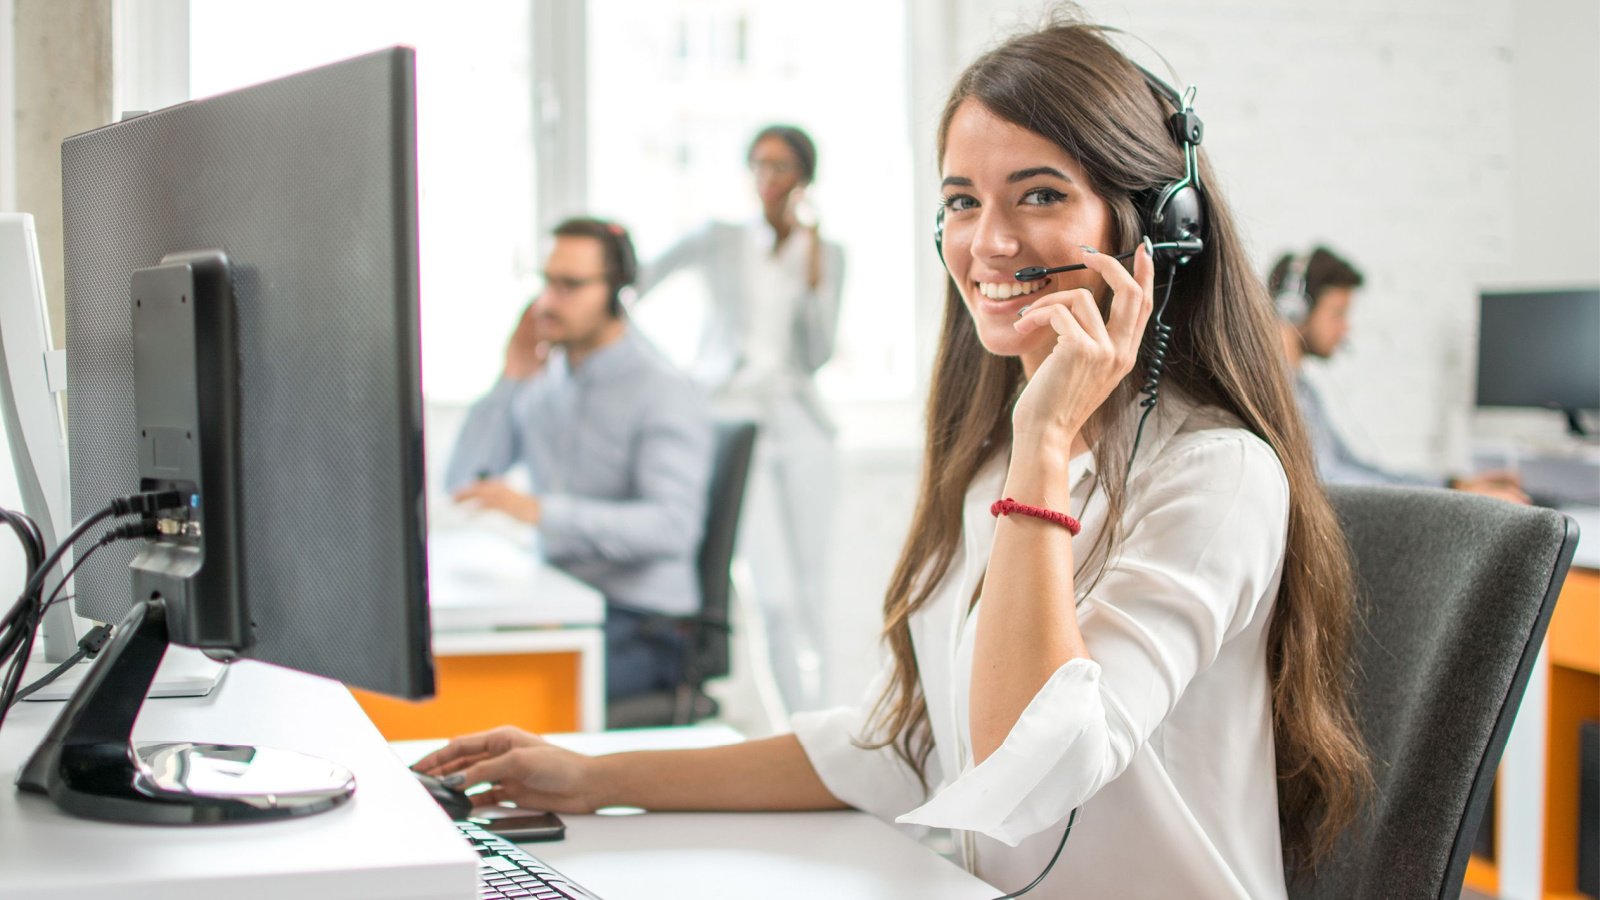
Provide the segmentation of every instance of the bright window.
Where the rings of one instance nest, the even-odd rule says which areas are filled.
[[[417,0],[274,0],[270,4],[229,0],[190,0],[190,84],[193,97],[207,96],[398,44],[416,48],[422,353],[424,388],[431,402],[470,401],[492,383],[500,367],[503,343],[537,281],[539,244],[534,233],[535,196],[530,2],[506,0],[463,5]]]
[[[751,0],[588,0],[589,199],[593,210],[628,224],[646,260],[710,218],[741,222],[760,214],[744,158],[749,140],[761,126],[777,122],[803,126],[818,144],[818,179],[809,193],[825,236],[843,245],[847,259],[837,354],[820,376],[821,389],[834,401],[907,399],[914,389],[912,239],[926,231],[912,223],[912,158],[907,111],[906,11],[902,3],[817,0],[805,3],[774,3]],[[638,310],[638,322],[677,360],[692,357],[698,317],[705,309],[696,283],[668,283]]]

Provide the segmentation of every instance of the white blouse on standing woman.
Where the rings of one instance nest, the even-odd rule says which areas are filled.
[[[894,822],[954,829],[967,868],[1004,891],[1019,889],[1041,873],[1058,844],[1070,811],[1080,809],[1063,856],[1031,897],[1275,898],[1284,896],[1266,643],[1285,552],[1289,496],[1285,474],[1273,450],[1225,412],[1188,403],[1169,387],[1148,423],[1128,485],[1122,547],[1097,583],[1082,564],[1107,524],[1105,493],[1094,489],[1094,460],[1086,452],[1070,462],[1072,512],[1083,524],[1074,545],[1079,626],[1091,658],[1068,661],[1041,687],[1001,746],[981,764],[973,765],[967,703],[980,604],[967,606],[987,562],[996,524],[988,509],[1004,485],[1007,461],[1003,452],[978,474],[965,497],[962,543],[943,581],[909,622],[934,743],[927,765],[928,793],[890,748],[863,750],[868,712],[890,674],[885,668],[860,706],[795,715],[793,729],[826,786],[840,800]]]

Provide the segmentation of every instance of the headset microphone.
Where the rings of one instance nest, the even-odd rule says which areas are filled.
[[[1179,262],[1187,262],[1187,258],[1198,254],[1203,248],[1202,241],[1197,238],[1184,240],[1156,243],[1151,248],[1153,253],[1167,251],[1180,258]],[[1047,268],[1039,266],[1028,267],[1015,271],[1014,278],[1020,282],[1028,282],[1040,280],[1050,275],[1089,268],[1086,264],[1080,263]],[[1136,249],[1114,256],[1119,260],[1129,260],[1137,253]]]

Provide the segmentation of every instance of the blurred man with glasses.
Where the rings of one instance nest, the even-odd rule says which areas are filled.
[[[446,483],[458,503],[499,511],[537,530],[546,560],[598,589],[607,596],[607,694],[609,700],[676,685],[683,651],[675,634],[645,625],[648,613],[693,614],[700,603],[695,561],[702,535],[712,458],[710,405],[699,389],[630,327],[621,300],[622,291],[636,280],[637,264],[629,234],[615,223],[579,217],[559,224],[545,267],[544,288],[524,312],[508,343],[502,377],[468,414],[447,469]],[[535,492],[520,491],[502,477],[519,464],[526,467]]]

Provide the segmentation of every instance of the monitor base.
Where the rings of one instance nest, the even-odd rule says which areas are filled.
[[[40,745],[17,775],[18,789],[48,795],[61,810],[78,816],[109,821],[183,825],[275,820],[314,814],[342,805],[354,791],[354,776],[341,766],[301,754],[264,748],[173,742],[133,746],[129,740],[133,725],[168,644],[165,606],[158,598],[136,605],[123,620]]]

